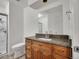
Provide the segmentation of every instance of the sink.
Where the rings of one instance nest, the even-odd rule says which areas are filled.
[[[47,38],[49,39],[45,38],[38,38],[38,40],[49,41],[53,40],[51,39]]]
[[[69,39],[69,36],[67,35],[63,35],[51,34],[46,34],[40,33],[36,33],[36,36],[34,37],[39,38],[44,38],[44,40],[47,36],[47,38],[58,39]]]

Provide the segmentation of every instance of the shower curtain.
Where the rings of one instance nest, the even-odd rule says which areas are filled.
[[[8,52],[7,49],[8,51],[8,16],[6,14],[0,13],[0,55],[4,54]]]

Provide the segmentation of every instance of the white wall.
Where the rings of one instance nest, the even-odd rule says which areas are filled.
[[[63,34],[63,10],[62,6],[57,6],[59,7],[51,8],[53,9],[49,10],[48,17],[48,30],[50,33],[57,34]]]
[[[24,16],[23,18],[24,14],[24,9],[19,6],[17,6],[12,2],[10,2],[9,13],[9,51],[11,54],[11,50],[12,46],[18,43],[20,43],[24,41],[23,37],[24,33]]]
[[[38,17],[37,16],[38,12],[37,11],[32,9],[33,8],[27,7],[24,9],[24,35],[25,37],[30,36],[36,35],[35,34],[37,31],[38,33]]]
[[[63,5],[63,31],[64,29],[63,33],[66,34],[70,35],[71,40],[72,38],[72,42],[73,54],[72,52],[73,56],[73,59],[79,59],[79,53],[74,51],[74,46],[79,46],[79,0],[64,0],[62,1]],[[66,11],[70,11],[69,10],[73,13],[70,14],[70,18],[69,20],[67,14],[66,16]]]
[[[73,59],[79,59],[79,53],[75,52],[74,51],[74,46],[79,46],[79,0],[64,0],[62,1],[63,5],[63,31],[64,29],[63,33],[66,34],[70,35],[71,40],[72,38],[72,42],[73,54]],[[69,20],[67,14],[66,16],[66,11],[70,11],[69,10],[73,13],[70,14],[70,18]]]
[[[39,18],[39,22],[42,23],[42,33],[46,33],[48,30],[48,16],[46,15],[42,16],[44,17]]]
[[[73,38],[72,36],[73,39],[72,44],[73,50],[74,48],[74,46],[79,46],[79,0],[70,0],[70,8],[72,12],[71,15],[71,19],[72,17],[71,21],[73,26],[73,30],[72,32]],[[79,53],[78,52],[74,52],[74,50],[73,51],[73,59],[79,59]]]
[[[60,1],[63,5],[63,34],[66,34],[71,35],[70,30],[70,26],[71,28],[70,23],[71,23],[66,13],[66,12],[70,10],[70,1],[68,0],[62,0]]]

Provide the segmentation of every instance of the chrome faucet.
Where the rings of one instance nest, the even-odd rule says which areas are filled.
[[[50,38],[49,37],[48,31],[46,31],[45,36],[46,39]]]
[[[49,38],[49,34],[45,34],[45,38],[48,39]]]

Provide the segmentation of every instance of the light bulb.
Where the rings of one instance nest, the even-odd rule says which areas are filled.
[[[43,15],[39,13],[38,16],[39,18],[43,16]]]

